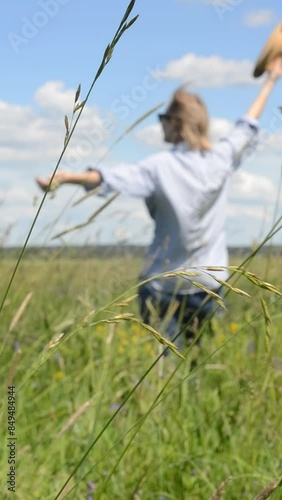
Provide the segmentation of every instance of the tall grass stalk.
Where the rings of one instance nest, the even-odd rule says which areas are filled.
[[[183,361],[179,362],[167,381],[163,386],[145,416],[141,420],[137,430],[131,439],[112,470],[111,475],[113,474],[126,452],[129,448],[138,431],[139,431],[146,419],[157,405],[164,401],[168,396],[170,394],[179,387],[190,377],[201,368],[216,354],[241,334],[245,329],[247,330],[252,323],[253,320],[258,320],[263,314],[262,310],[249,322],[244,324],[244,326],[238,330],[238,332],[224,342],[195,367],[175,386],[162,398],[161,397],[166,387],[180,367]],[[120,412],[145,379],[167,350],[167,347],[155,360],[145,372],[135,385],[130,391],[126,398],[122,402],[117,410],[113,414],[112,416],[104,426],[86,451],[58,493],[54,500],[57,500],[62,492],[69,482],[75,475],[85,460],[116,417]],[[191,350],[191,346],[185,351],[185,356]]]
[[[82,113],[96,82],[103,72],[105,68],[110,61],[112,57],[115,47],[122,36],[134,23],[138,17],[137,15],[128,22],[127,21],[134,7],[136,0],[131,0],[128,6],[116,32],[112,40],[105,50],[99,67],[96,73],[84,100],[81,104],[76,104],[80,91],[80,85],[76,93],[73,114],[79,111],[73,125],[70,130],[69,128],[67,119],[65,120],[66,128],[66,134],[63,148],[50,179],[49,186],[51,186],[52,182],[75,130]],[[44,194],[37,211],[21,250],[14,269],[0,305],[0,314],[2,310],[18,269],[28,243],[46,198],[48,189]]]
[[[154,444],[157,446],[154,454],[155,458],[152,464],[161,468],[161,457],[166,463],[170,462],[169,456],[170,453],[174,454],[174,450],[169,448],[163,441],[164,437],[161,430],[162,426],[165,428],[169,425],[165,416],[170,411],[170,401],[174,401],[175,405],[175,395],[179,394],[182,398],[181,405],[181,409],[179,409],[184,416],[188,410],[188,421],[191,416],[191,405],[197,405],[197,401],[193,398],[189,405],[189,396],[185,394],[187,387],[185,384],[185,380],[190,380],[192,384],[196,383],[196,380],[200,378],[195,376],[203,367],[207,367],[207,356],[203,353],[198,361],[198,368],[192,372],[189,372],[188,365],[189,367],[189,360],[187,355],[187,361],[180,362],[178,370],[173,374],[169,384],[173,383],[173,387],[166,385],[167,379],[161,380],[156,379],[156,383],[154,384],[153,401],[149,401],[145,408],[141,412],[141,416],[143,417],[148,414],[144,423],[135,435],[136,426],[131,432],[134,432],[135,436],[130,446],[127,439],[125,443],[121,439],[122,449],[119,450],[117,447],[112,448],[110,443],[117,442],[115,438],[120,437],[130,428],[132,428],[139,418],[140,411],[129,417],[124,421],[124,411],[120,416],[122,420],[115,418],[117,425],[120,421],[121,427],[119,433],[115,432],[113,435],[113,431],[116,426],[112,425],[108,427],[108,432],[104,433],[103,443],[99,447],[95,446],[96,449],[94,454],[95,462],[98,462],[101,454],[100,449],[104,451],[103,447],[111,447],[112,452],[107,455],[108,459],[102,465],[101,469],[96,466],[94,470],[95,478],[99,473],[99,469],[101,470],[106,469],[108,474],[112,473],[112,477],[113,479],[120,474],[121,463],[125,464],[128,462],[128,458],[135,454],[133,444],[136,442],[138,435],[143,434],[142,428],[144,428],[145,421],[150,428],[154,425],[154,433],[160,433],[158,438],[154,440]],[[103,406],[107,404],[105,399],[100,396],[101,392],[100,390],[103,384],[104,390],[104,394],[106,395],[105,387],[110,390],[109,382],[111,383],[111,365],[114,361],[115,348],[113,346],[113,351],[108,358],[105,351],[99,353],[100,358],[99,363],[99,377],[97,380],[99,383],[102,378],[100,375],[104,370],[105,377],[103,382],[100,386],[95,383],[95,394],[100,393],[92,400],[94,404],[91,403],[90,409],[78,418],[80,419],[75,422],[73,427],[69,428],[67,432],[63,434],[59,443],[63,450],[65,446],[69,446],[69,442],[76,436],[78,431],[83,425],[84,420],[87,419],[91,425],[88,425],[88,436],[92,437],[94,432],[97,435],[99,431],[104,424],[108,420],[108,416],[105,418],[104,410],[101,412]],[[72,333],[74,332],[67,333],[62,337],[60,337],[60,331],[64,331],[64,323],[67,328],[67,321],[69,321],[70,328],[76,330],[77,337],[73,343],[74,350],[69,352],[70,357],[69,362],[72,367],[72,360],[76,352],[76,346],[79,346],[79,339],[85,337],[84,343],[85,341],[89,352],[91,348],[91,339],[96,330],[89,330],[89,325],[93,323],[93,314],[89,313],[87,318],[85,315],[85,321],[77,319],[75,322],[72,317],[72,322],[70,322],[70,317],[66,318],[62,321],[55,320],[52,328],[53,332],[56,329],[55,337],[48,347],[52,347],[49,352],[54,360],[60,352],[65,352],[67,346],[67,342],[71,341]],[[217,406],[208,408],[208,412],[199,413],[197,420],[192,419],[191,421],[192,425],[189,425],[189,421],[183,428],[183,431],[186,427],[190,430],[182,438],[183,445],[186,440],[188,444],[196,438],[192,436],[198,436],[210,431],[207,429],[213,429],[215,420],[221,419],[221,413],[225,419],[229,408],[233,406],[232,401],[236,401],[236,397],[239,391],[237,387],[234,387],[229,393],[229,397],[223,400],[223,398],[219,401]],[[235,341],[239,346],[239,342],[248,336],[248,332],[252,330],[254,324],[259,324],[259,317],[263,319],[263,315],[261,311],[259,316],[253,314],[257,310],[254,308],[252,316],[248,322],[244,320],[240,330],[239,328],[235,336],[230,336],[229,341],[229,345],[234,347],[234,349],[229,349],[223,345],[226,356],[221,358],[224,364],[232,366],[232,357],[231,353],[235,351]],[[82,486],[82,478],[89,477],[90,471],[89,465],[94,461],[91,454],[91,460],[85,460],[84,465],[79,470],[80,473],[76,474],[72,481],[68,485],[71,489],[76,482],[78,490],[78,496],[81,496]],[[85,378],[85,384],[82,384],[81,381],[84,381],[85,375],[84,376],[83,366],[81,366],[81,373],[79,373],[79,382],[77,382],[77,376],[70,381],[70,387],[66,386],[66,392],[64,393],[67,399],[69,399],[69,391],[71,387],[74,394],[79,394],[84,385],[88,383]],[[55,436],[70,419],[65,417],[58,420],[59,423],[54,430],[56,430],[55,435],[52,431],[50,452],[56,446],[55,441],[56,441]],[[263,394],[267,394],[272,383],[271,380],[272,375],[265,373],[261,378],[266,379],[261,381],[262,392],[260,398],[264,398]],[[75,403],[74,400],[68,413],[72,417],[87,399],[84,394],[82,398]],[[99,485],[96,490],[98,494],[103,487],[106,494],[109,495],[112,490],[112,481],[108,481],[107,486],[103,486],[106,476],[103,480],[99,481]],[[229,474],[222,471],[223,477],[222,477],[217,473],[214,479],[211,480],[214,487],[213,491],[215,491],[218,486],[224,478],[230,475],[230,468],[229,470]],[[25,398],[31,385],[26,383],[21,386],[17,383],[17,390],[19,391],[20,399]],[[97,419],[101,420],[100,421],[98,426],[92,433],[91,428],[94,416],[92,408],[96,410],[98,405],[100,413],[99,416],[95,411],[95,423],[98,424]],[[162,477],[165,469],[162,469],[160,475],[158,472],[159,478],[159,483],[165,492],[167,479],[165,476],[162,482]],[[30,442],[36,443],[39,450],[40,443],[44,436],[39,433],[36,437],[30,438]],[[269,473],[265,474],[265,472],[262,468],[257,470],[257,474],[262,471],[262,478],[259,485],[263,485],[262,479],[265,483],[269,480]],[[148,469],[149,461],[139,475],[142,482],[141,476],[144,477],[144,474],[148,474],[148,480],[151,475],[150,467]],[[201,393],[199,397],[201,401],[209,397],[208,393],[203,385],[201,389]],[[243,400],[241,396],[241,401],[246,407],[252,400],[251,398],[249,402],[250,393],[246,392]],[[85,444],[84,439],[83,444],[79,449],[80,451],[75,456],[75,462],[78,462],[78,455],[82,454],[87,444],[88,437]],[[116,302],[114,302],[117,307],[123,306],[126,307],[126,300],[121,300],[119,295],[118,301],[116,297],[115,298]],[[66,480],[66,476],[69,472],[69,469],[73,467],[69,463],[61,479],[61,484]],[[214,343],[212,343],[209,350],[210,356],[215,356],[216,351]],[[191,457],[189,454],[190,464],[193,462],[199,468],[199,464],[193,453]],[[45,374],[51,359],[50,356],[45,360],[43,373]],[[38,418],[41,418],[37,411],[34,411],[33,420],[38,427]],[[211,488],[205,491],[204,478],[201,476],[200,482],[203,483],[203,492],[207,493],[207,495],[211,492]],[[94,368],[92,359],[89,363],[89,369],[94,374],[98,367]],[[115,308],[113,304],[108,309],[110,314],[116,315]],[[148,447],[148,451],[153,452],[150,440],[143,444]],[[276,305],[274,301],[273,304],[269,304],[270,316]],[[209,467],[209,470],[218,471],[217,463],[214,463],[212,467]],[[239,478],[240,466],[237,469],[233,471],[236,478]],[[110,364],[108,372],[108,375],[106,366],[104,366],[104,362],[107,358]],[[111,346],[110,340],[114,341],[117,333],[115,335],[111,334],[108,345]],[[84,322],[84,327],[81,331],[75,327]],[[174,384],[172,379],[178,371],[176,384]],[[153,408],[153,404],[159,393],[161,393],[155,406]],[[247,458],[245,458],[244,470],[248,470],[247,463]],[[29,363],[32,359],[33,352],[30,348]],[[133,407],[129,404],[129,400],[126,406],[131,412]],[[210,371],[204,370],[203,373],[209,373],[212,377],[214,372]],[[19,471],[25,467],[23,463],[20,463]],[[218,357],[222,348],[220,345],[217,352]],[[127,331],[129,336],[130,336],[131,327],[128,327]],[[22,418],[20,426],[24,428],[24,422]],[[34,380],[39,378],[42,371],[41,369],[40,372]],[[59,489],[58,480],[57,478],[56,491]],[[45,498],[49,497],[47,494],[41,493]],[[54,387],[53,391],[54,393],[59,389]],[[36,297],[36,290],[34,287],[34,297]],[[178,459],[172,455],[171,460]],[[47,471],[49,466],[46,461],[46,469]],[[17,325],[19,329],[21,325],[20,321]],[[26,319],[27,309],[23,319]],[[171,356],[168,360],[171,366]],[[49,332],[45,332],[45,335],[49,336]],[[258,405],[261,399],[257,399],[257,403]],[[147,413],[149,412],[151,405],[152,407],[151,413]],[[234,428],[234,433],[238,432],[236,428]],[[234,486],[234,490],[237,491],[237,486]],[[244,296],[241,300],[249,300],[248,298],[244,299]],[[66,492],[61,494],[66,496],[67,492],[64,490]],[[132,433],[128,438],[133,438]],[[143,393],[146,386],[143,385]],[[142,421],[140,419],[138,425],[138,427]],[[252,471],[251,465],[249,468],[250,472]],[[125,495],[125,497],[129,491],[127,489]],[[22,373],[22,366],[18,366],[21,370]],[[209,452],[206,448],[207,457]],[[125,395],[123,392],[122,401]],[[38,305],[36,303],[36,309],[38,309]],[[81,336],[85,330],[85,335]],[[175,439],[172,435],[171,440]],[[173,416],[173,410],[170,415]],[[188,469],[192,467],[187,465]],[[130,485],[131,491],[134,491]],[[276,473],[272,474],[277,476],[277,472]],[[133,295],[129,298],[133,299]],[[166,360],[166,367],[168,362],[167,360]],[[130,369],[130,365],[128,365],[128,369]],[[21,390],[25,387],[25,391]],[[178,443],[174,446],[178,447]],[[71,497],[71,493],[67,494]],[[69,285],[72,289],[72,284]],[[252,490],[255,491],[255,486]],[[165,367],[165,374],[167,369]],[[120,426],[118,424],[117,430]],[[159,456],[161,452],[162,457]],[[254,477],[255,472],[254,470],[253,477]],[[202,366],[199,365],[203,362]],[[72,396],[70,400],[73,400]],[[268,400],[268,406],[270,403]],[[128,412],[127,408],[125,412]],[[128,448],[125,450],[125,446]],[[238,294],[233,295],[239,296]],[[132,301],[129,302],[131,305]],[[115,341],[115,346],[117,346]],[[206,379],[206,384],[208,379]],[[141,352],[142,350],[140,346]],[[257,487],[256,491],[258,491]],[[24,353],[25,354],[25,348]]]
[[[247,258],[240,266],[230,267],[233,272],[230,278],[243,277],[251,282],[259,290],[264,289],[277,296],[269,306],[261,297],[261,310],[252,316],[251,320],[245,322],[234,335],[230,337],[200,361],[196,367],[189,371],[189,361],[180,360],[165,382],[161,377],[158,381],[156,390],[157,394],[149,405],[142,417],[138,419],[102,457],[103,460],[117,445],[126,436],[133,430],[131,437],[111,466],[108,477],[100,486],[98,495],[102,496],[114,475],[143,425],[156,408],[161,409],[160,405],[189,378],[193,378],[196,372],[205,366],[210,359],[226,346],[240,337],[241,333],[249,331],[255,322],[263,318],[267,330],[271,317],[270,311],[280,299],[281,293],[277,288],[259,278],[254,274],[250,273],[246,267],[254,259],[258,252],[282,227],[280,216],[263,241]],[[22,380],[17,386],[18,391],[24,386],[29,378],[59,350],[65,342],[69,341],[71,337],[84,331],[91,327],[106,324],[110,325],[110,334],[106,348],[104,352],[105,356],[99,388],[101,394],[110,364],[111,356],[107,357],[107,347],[111,352],[111,344],[113,337],[114,325],[123,321],[130,325],[137,323],[145,328],[141,321],[138,321],[132,313],[117,314],[115,307],[120,307],[121,303],[126,307],[130,301],[125,299],[128,294],[136,291],[138,284],[111,300],[95,311],[90,311],[75,325],[73,330],[69,333],[57,331],[55,337],[50,341],[45,349],[30,366]],[[89,474],[90,470],[85,474],[82,468],[82,464],[86,469],[86,459],[121,411],[126,405],[163,356],[171,346],[164,342],[166,346],[144,372],[122,400],[120,405],[110,418],[103,424],[101,430],[97,430],[97,434],[93,440],[92,436],[96,431],[96,420],[98,420],[100,410],[98,408],[89,443],[81,458],[77,460],[66,480],[54,499],[58,499],[69,495],[85,477]],[[131,2],[128,7],[111,44],[107,47],[100,67],[97,72],[87,97],[82,104],[76,104],[78,95],[75,99],[76,109],[80,114],[72,127],[66,121],[66,133],[64,149],[53,174],[54,175],[75,128],[77,122],[95,82],[112,56],[113,49],[122,34],[136,19],[135,17],[127,26],[126,22],[135,2]],[[204,482],[214,493],[219,499],[223,492],[223,482],[218,488],[219,480],[215,485],[193,460],[189,458],[189,463],[195,463],[195,468],[202,473],[202,478]],[[60,429],[61,435],[68,431],[86,411],[91,401],[87,400],[72,416],[67,422],[66,426]],[[13,272],[0,309],[1,312],[5,302],[26,247],[33,225],[30,231]],[[177,372],[186,362],[188,373],[173,387],[165,392]],[[269,498],[261,495],[271,494],[275,491],[273,498],[281,493],[281,482],[275,482],[275,490],[272,482],[257,499]],[[227,283],[222,283],[229,293],[233,293],[241,295],[248,295],[248,293]],[[19,360],[16,353],[11,365],[9,380],[13,380]],[[14,322],[10,322],[10,332],[14,331],[26,308],[26,304]],[[159,332],[151,330],[150,331],[161,343],[164,339]],[[104,313],[110,314],[111,318],[99,320],[98,315]],[[262,390],[266,391],[269,381],[267,373]],[[149,472],[148,466],[140,479],[141,483]],[[209,412],[207,417],[211,417],[221,410],[217,408],[216,412]],[[45,194],[34,222],[34,225],[46,196]],[[185,352],[186,357],[191,352],[192,344]],[[73,478],[77,480],[76,484],[72,487]],[[198,431],[204,424],[201,424],[196,427]],[[200,336],[204,330],[204,325],[199,333]],[[177,273],[170,273],[170,276],[177,276]],[[78,471],[82,474],[75,478]],[[162,483],[162,471],[159,476]],[[103,400],[101,395],[98,402]],[[67,493],[66,488],[71,488]],[[205,270],[209,273],[209,267]],[[136,494],[136,486],[133,493]],[[146,279],[143,283],[150,281]],[[190,278],[195,279],[191,274]],[[71,322],[70,327],[75,323]]]

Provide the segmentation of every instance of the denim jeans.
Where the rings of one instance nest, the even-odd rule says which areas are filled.
[[[167,293],[156,290],[148,283],[139,287],[139,304],[141,316],[144,322],[156,328],[162,334],[171,341],[179,334],[175,343],[180,350],[184,339],[187,344],[197,335],[197,332],[202,325],[205,319],[210,329],[210,324],[209,320],[218,306],[215,300],[209,296],[206,292],[202,291],[192,294],[183,295],[179,294],[171,295]],[[215,292],[220,294],[220,287]]]

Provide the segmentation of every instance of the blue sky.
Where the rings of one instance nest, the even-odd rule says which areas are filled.
[[[192,90],[199,93],[205,100],[211,116],[211,135],[214,140],[227,133],[235,120],[246,111],[263,80],[252,79],[253,66],[270,32],[282,18],[282,8],[277,1],[247,0],[137,0],[132,15],[139,14],[139,18],[118,43],[111,61],[95,86],[61,167],[81,171],[88,165],[94,165],[118,136],[136,119],[159,102],[168,100],[174,89],[185,81],[192,81]],[[52,171],[61,152],[64,135],[64,114],[71,116],[72,102],[78,84],[82,85],[81,100],[85,96],[96,72],[106,45],[112,38],[129,1],[59,0],[24,0],[20,3],[6,2],[2,5],[0,50],[2,65],[0,106],[2,110],[0,149],[1,186],[0,193],[1,233],[6,245],[23,243],[42,195],[33,181],[35,175],[45,176]],[[263,236],[271,225],[276,210],[282,153],[282,121],[277,110],[282,103],[282,82],[278,82],[262,118],[263,140],[259,151],[248,160],[234,177],[228,209],[227,233],[229,245],[249,245]],[[153,227],[141,201],[120,197],[93,225],[65,237],[64,242],[72,244],[121,241],[149,243]],[[72,209],[70,200],[78,199],[83,192],[76,188],[64,187],[52,199],[49,195],[29,243],[39,245],[50,244],[52,235],[74,224],[85,221],[102,201],[94,198]],[[155,116],[151,116],[115,148],[104,160],[109,167],[117,162],[137,161],[162,147],[161,132]],[[110,131],[105,129],[105,123],[111,123]],[[276,242],[282,244],[282,237],[278,235]],[[52,230],[45,229],[55,221]]]

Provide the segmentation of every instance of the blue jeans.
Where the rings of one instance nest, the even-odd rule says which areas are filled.
[[[196,335],[204,320],[208,322],[218,306],[215,300],[209,296],[206,292],[202,291],[192,294],[183,295],[177,294],[173,295],[155,290],[149,283],[139,287],[139,303],[140,311],[143,322],[152,326],[157,326],[151,324],[152,318],[152,313],[154,313],[156,319],[160,328],[162,334],[171,341],[179,334],[175,343],[180,349],[185,338],[186,343],[191,342]],[[220,288],[214,291],[220,294]]]

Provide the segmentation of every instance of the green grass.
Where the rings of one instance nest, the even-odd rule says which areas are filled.
[[[7,426],[7,383],[16,385],[16,425],[17,447],[16,499],[55,499],[66,481],[72,476],[61,498],[86,499],[90,493],[88,482],[96,484],[93,499],[192,499],[209,499],[218,490],[217,498],[236,500],[243,498],[253,499],[269,482],[281,475],[282,354],[281,301],[279,296],[261,290],[242,277],[236,285],[253,295],[251,299],[231,293],[226,297],[229,311],[214,321],[215,333],[213,337],[204,332],[201,349],[191,348],[183,362],[173,353],[157,362],[132,394],[132,390],[154,362],[163,348],[150,333],[137,324],[122,321],[117,323],[96,323],[129,312],[139,315],[135,300],[124,307],[115,304],[103,309],[109,303],[134,285],[140,264],[139,259],[50,259],[30,258],[22,262],[1,314],[1,351],[0,372],[3,406],[1,414],[1,439],[4,445],[1,463],[1,498],[9,498],[6,481],[8,471]],[[282,290],[282,280],[279,275],[282,258],[257,256],[250,269]],[[265,322],[260,301],[261,294],[266,302],[272,319],[270,350],[266,350]],[[1,292],[4,293],[15,262],[4,258],[1,263]],[[29,292],[34,293],[11,332],[9,328],[16,312]],[[192,372],[189,364],[196,356],[198,365]],[[220,494],[219,487],[225,481],[224,493]]]

